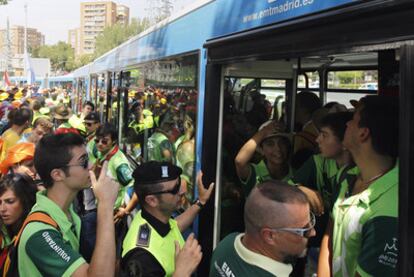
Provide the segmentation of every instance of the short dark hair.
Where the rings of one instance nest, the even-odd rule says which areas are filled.
[[[155,183],[153,184],[148,184],[140,185],[138,186],[134,185],[134,190],[137,195],[139,201],[142,206],[144,207],[146,206],[145,197],[156,191],[160,191],[163,189],[164,185],[161,183]],[[158,197],[159,197],[159,195],[155,195]]]
[[[31,121],[32,113],[33,112],[29,109],[25,108],[18,108],[20,109],[15,109],[11,111],[9,115],[9,119],[11,120],[11,123],[19,126],[23,126],[26,123]]]
[[[392,96],[379,96],[369,95],[371,96],[366,96],[360,99],[358,109],[360,116],[359,126],[369,128],[373,149],[379,154],[389,156],[395,159],[398,155],[399,129],[399,101],[398,97]]]
[[[335,113],[330,113],[323,117],[320,123],[320,128],[325,127],[330,128],[335,136],[341,141],[343,141],[347,122],[351,120],[353,116],[353,112],[339,112]]]
[[[38,100],[34,100],[32,103],[32,107],[33,111],[39,111],[42,107],[42,105],[40,101]]]
[[[261,195],[270,200],[275,201],[281,203],[298,203],[307,204],[308,200],[305,194],[299,189],[295,186],[290,185],[283,181],[272,180],[270,181],[266,181],[262,183],[257,185],[257,187]]]
[[[84,107],[88,105],[89,106],[91,106],[93,112],[95,109],[95,105],[90,101],[86,101],[83,106]]]
[[[7,230],[13,232],[8,234],[12,236],[17,234],[13,233],[17,232],[20,228],[22,226],[23,222],[29,213],[36,201],[36,196],[37,188],[34,182],[31,177],[25,174],[8,174],[3,177],[0,181],[0,195],[3,195],[9,188],[13,191],[15,195],[20,201],[23,207],[23,212],[16,223]]]
[[[274,180],[266,181],[256,186],[247,198],[244,209],[244,218],[246,233],[251,234],[258,233],[261,228],[266,226],[273,225],[273,228],[280,224],[285,212],[284,209],[278,209],[270,211],[268,210],[275,204],[271,202],[274,202],[281,204],[289,203],[290,204],[301,204],[308,205],[308,200],[305,194],[301,190],[282,181]],[[269,201],[264,201],[263,197]]]
[[[110,138],[114,141],[117,141],[118,137],[117,135],[117,131],[116,127],[112,124],[108,123],[105,123],[98,128],[96,132],[96,137],[103,137],[109,135],[112,137]]]
[[[58,168],[62,168],[68,164],[72,158],[72,154],[71,150],[75,147],[84,145],[84,139],[79,135],[72,133],[67,133],[65,134],[53,134],[44,136],[39,142],[36,147],[35,151],[34,160],[34,164],[37,171],[43,182],[45,187],[48,188],[53,186],[53,180],[50,174],[52,170]]]
[[[322,107],[321,100],[314,92],[305,90],[298,93],[296,97],[297,108],[301,108],[301,109],[310,114],[311,114]]]

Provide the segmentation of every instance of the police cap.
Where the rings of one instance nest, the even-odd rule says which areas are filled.
[[[168,162],[149,161],[139,166],[134,170],[133,175],[135,182],[135,187],[142,185],[154,184],[163,182],[173,180],[179,177],[182,172],[181,168],[174,165]]]

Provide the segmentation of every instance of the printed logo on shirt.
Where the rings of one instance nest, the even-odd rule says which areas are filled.
[[[231,269],[227,264],[228,263],[224,262],[223,263],[220,267],[217,262],[216,260],[214,264],[214,265],[217,271],[220,275],[220,276],[225,277],[235,277],[235,273],[234,275]]]
[[[394,268],[396,267],[398,260],[398,250],[397,246],[398,240],[396,237],[392,238],[392,242],[390,241],[385,243],[384,250],[384,252],[379,256],[378,261],[380,263],[387,266]]]
[[[42,236],[50,247],[53,250],[64,260],[67,262],[68,262],[72,259],[71,258],[60,246],[59,247],[56,243],[51,237],[48,231],[46,231],[42,233]]]

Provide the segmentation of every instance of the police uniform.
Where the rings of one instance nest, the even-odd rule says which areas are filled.
[[[175,269],[175,240],[179,243],[182,248],[184,244],[184,240],[181,234],[176,220],[170,218],[168,223],[163,223],[148,212],[143,208],[135,216],[131,224],[123,243],[122,264],[123,276],[144,276],[148,277],[157,276],[172,276]],[[135,189],[142,184],[152,184],[173,180],[179,177],[181,173],[181,169],[169,163],[164,162],[162,163],[153,161],[140,166],[134,171]]]

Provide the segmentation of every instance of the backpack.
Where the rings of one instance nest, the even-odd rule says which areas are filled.
[[[7,251],[4,263],[1,270],[2,277],[19,277],[18,268],[18,244],[22,233],[24,229],[29,223],[34,222],[39,222],[44,223],[50,225],[59,230],[59,226],[47,213],[38,211],[29,214],[23,223],[17,235],[13,239],[11,244],[7,247]]]

